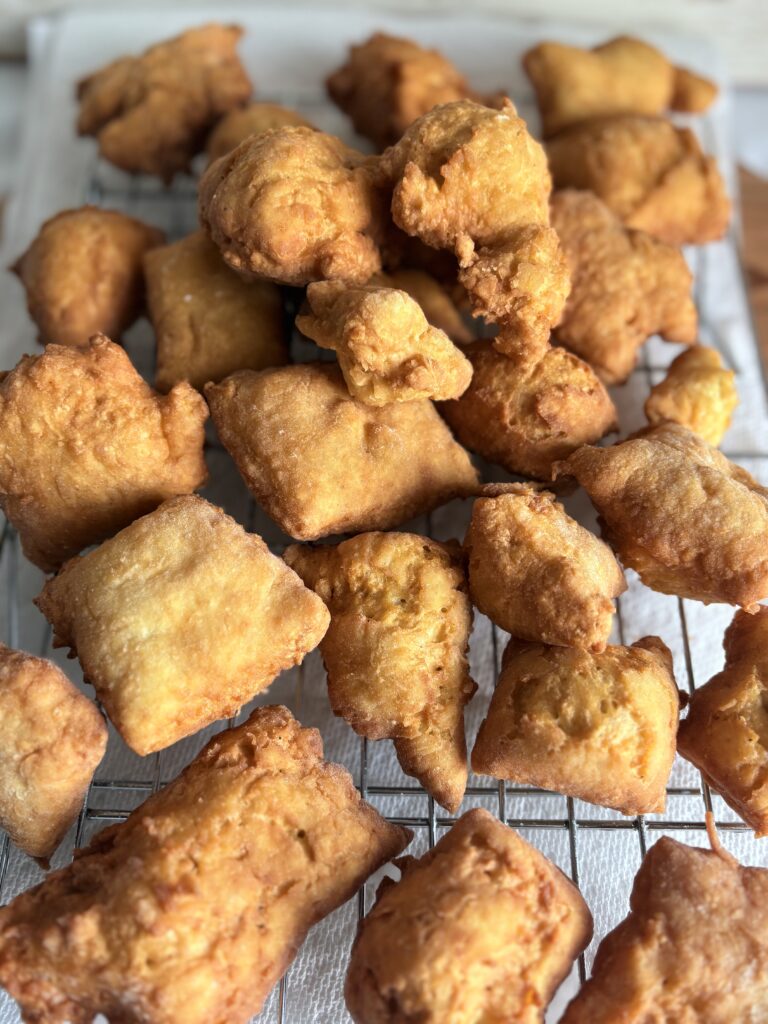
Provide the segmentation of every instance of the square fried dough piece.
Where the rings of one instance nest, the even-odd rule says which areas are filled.
[[[157,751],[221,718],[235,715],[241,706],[271,683],[277,674],[297,663],[320,642],[330,619],[325,605],[256,535],[247,533],[233,519],[201,498],[190,496],[169,501],[84,557],[72,560],[47,584],[36,602],[53,627],[56,646],[70,646],[126,743],[140,755]]]
[[[647,637],[628,647],[610,646],[600,653],[511,641],[504,654],[503,669],[486,718],[481,727],[471,758],[474,772],[558,792],[631,815],[664,811],[665,789],[675,755],[675,741],[679,712],[679,701],[669,649],[656,637]]]
[[[478,478],[466,451],[456,442],[428,399],[373,408],[350,397],[338,365],[311,363],[258,372],[243,371],[205,390],[218,433],[256,499],[286,533],[298,540],[313,540],[330,534],[389,528],[476,489]]]
[[[31,856],[45,862],[54,852],[77,816],[89,784],[106,748],[107,728],[95,705],[82,694],[53,663],[0,645],[0,824],[19,847]]]
[[[477,1024],[481,1021],[540,1024],[551,997],[592,935],[592,916],[577,889],[546,857],[484,809],[468,811],[436,845],[419,860],[407,856],[397,862],[403,873],[400,882],[383,881],[371,913],[361,921],[351,955],[345,986],[346,1003],[355,1024],[399,1024],[408,1020],[422,1024]]]
[[[319,732],[302,728],[284,707],[258,708],[244,725],[218,734],[176,780],[133,812],[125,822],[102,831],[68,866],[0,910],[0,982],[19,1002],[24,1020],[91,1024],[97,1013],[122,1024],[178,1024],[247,1023],[293,960],[310,927],[347,900],[368,876],[408,844],[410,832],[387,822],[359,796],[347,771],[325,761]]]

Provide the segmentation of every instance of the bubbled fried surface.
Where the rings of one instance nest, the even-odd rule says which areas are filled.
[[[449,289],[427,271],[415,268],[400,268],[384,274],[375,275],[369,283],[400,289],[406,292],[419,303],[429,323],[445,333],[455,344],[462,345],[471,342],[474,336],[465,323],[460,310]]]
[[[422,400],[374,408],[353,400],[337,365],[310,363],[254,373],[245,370],[205,390],[218,433],[255,498],[286,533],[298,540],[313,540],[330,534],[389,528],[475,490],[478,478],[466,451],[456,443],[430,401]]]
[[[711,445],[718,446],[730,424],[732,415],[739,401],[734,381],[735,373],[725,368],[718,352],[712,348],[696,345],[676,358],[669,367],[666,377],[652,388],[644,406],[646,416],[650,424],[654,425],[665,422],[677,423],[689,429]]]
[[[56,577],[48,582],[36,603],[53,626],[55,644],[72,648],[120,734],[131,748],[142,755],[157,751],[219,719],[234,716],[243,704],[268,686],[279,672],[299,663],[324,635],[330,618],[324,605],[255,534],[249,534],[221,510],[194,495],[167,502],[84,557],[70,560]]]
[[[159,396],[140,378],[123,349],[99,335],[84,349],[50,345],[40,357],[25,356],[0,382],[0,506],[18,531],[25,555],[43,570],[52,570],[87,546],[104,539],[174,495],[191,492],[204,483],[207,476],[203,454],[203,426],[208,413],[201,397],[186,383],[179,384],[166,396]]]
[[[679,707],[670,652],[658,637],[647,637],[628,647],[610,646],[598,653],[511,640],[505,652],[502,672],[472,752],[472,765],[474,772],[550,790],[629,814],[664,813],[667,780],[674,760]]]
[[[468,811],[436,845],[420,859],[402,858],[403,877],[399,883],[383,882],[374,908],[359,926],[346,979],[345,998],[355,1024],[476,1024],[480,1021],[503,1021],[507,1024],[540,1024],[552,995],[592,935],[592,918],[577,889],[551,862],[514,832],[482,809]]]
[[[209,1024],[213,1021],[245,1022],[260,1009],[269,992],[293,960],[310,927],[348,899],[373,871],[405,848],[411,834],[387,823],[360,798],[346,770],[323,761],[319,732],[304,728],[282,707],[258,708],[244,725],[218,734],[174,782],[134,811],[125,823],[105,829],[68,866],[0,910],[0,981],[20,1003],[25,1022],[89,1024],[98,1012],[126,1024]]]
[[[320,646],[327,672],[329,697],[334,713],[347,721],[357,733],[370,739],[393,738],[399,761],[406,773],[414,776],[438,802],[453,812],[460,806],[467,780],[467,755],[462,711],[477,687],[469,675],[467,656],[472,616],[462,558],[455,546],[446,546],[423,537],[404,533],[365,533],[334,546],[292,546],[286,551],[285,560],[324,601],[332,614],[330,627]]]
[[[758,1024],[766,1018],[768,997],[768,870],[741,866],[727,854],[688,847],[665,836],[659,839],[645,856],[632,888],[629,916],[601,941],[593,965],[591,978],[567,1008],[562,1024],[656,1024]]]
[[[211,163],[230,152],[251,135],[258,135],[275,128],[290,126],[300,126],[312,128],[312,124],[294,110],[277,104],[258,102],[252,102],[245,107],[232,110],[219,121],[209,135],[206,145],[206,151]]]
[[[53,663],[0,645],[0,825],[20,848],[33,857],[47,861],[77,817],[89,784],[106,748],[107,729],[97,709]]]

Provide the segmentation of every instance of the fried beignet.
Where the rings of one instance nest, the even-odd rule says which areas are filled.
[[[290,546],[284,556],[287,563],[324,600],[331,614],[331,625],[320,646],[327,672],[329,697],[334,713],[347,721],[357,733],[370,739],[393,738],[398,759],[406,774],[414,776],[440,804],[453,813],[461,804],[467,780],[467,756],[463,710],[477,688],[468,671],[467,653],[472,620],[462,556],[457,549],[417,535],[401,533],[365,533],[334,546]]]
[[[471,520],[464,543],[467,551],[470,592],[474,605],[500,627],[517,638],[596,651],[604,650],[610,634],[614,611],[613,599],[626,590],[625,578],[609,547],[570,517],[552,495],[521,484],[514,491],[493,497],[480,497],[474,503]]]
[[[241,706],[267,687],[280,672],[299,663],[317,645],[328,627],[329,615],[323,602],[254,534],[250,534],[218,508],[194,495],[168,501],[84,557],[73,559],[45,587],[35,602],[54,628],[54,645],[70,647],[126,743],[140,756],[162,749],[219,719],[235,716]]]
[[[676,358],[671,364],[664,379],[653,387],[643,409],[649,422],[653,425],[665,422],[677,423],[687,428],[715,447],[719,445],[730,424],[732,415],[739,402],[734,380],[735,373],[724,368],[721,357],[716,350],[700,345],[696,345]]]
[[[310,363],[261,372],[243,371],[205,389],[217,431],[255,498],[286,533],[298,540],[313,540],[332,534],[389,528],[475,490],[479,479],[466,451],[456,443],[430,401],[424,400],[373,408],[352,399],[337,365]]]
[[[207,169],[199,184],[199,210],[201,223],[220,250],[225,262],[240,272],[291,285],[304,285],[313,280],[334,278],[363,284],[382,267],[379,246],[386,238],[386,194],[375,183],[367,158],[332,136],[306,127],[287,127],[250,137]]]
[[[511,640],[505,651],[502,671],[486,718],[481,727],[472,754],[473,772],[550,790],[631,815],[664,812],[667,784],[674,758],[679,705],[670,652],[658,637],[645,637],[629,647],[610,646],[598,653]]]
[[[40,343],[85,346],[92,334],[103,333],[118,339],[139,315],[143,298],[142,257],[149,250],[163,243],[164,233],[120,212],[86,206],[61,212],[45,222],[26,251],[11,268],[19,277],[26,292],[28,310],[39,331]]]
[[[206,407],[201,397],[186,383],[179,384],[166,396],[159,396],[140,378],[123,349],[97,334],[86,349],[49,345],[41,356],[24,356],[14,370],[0,376],[0,506],[18,531],[25,555],[43,570],[52,571],[72,555],[114,533],[174,495],[192,492],[207,480],[203,450]]]
[[[404,857],[397,861],[403,876],[397,884],[388,879],[381,884],[373,910],[360,923],[351,955],[345,986],[345,1001],[355,1024],[476,1024],[480,1021],[541,1024],[547,1004],[592,935],[592,920],[588,907],[573,884],[546,857],[484,809],[467,811],[435,847],[419,859]]]
[[[336,352],[344,379],[352,396],[367,405],[378,406],[421,399],[445,400],[458,397],[466,390],[472,375],[472,366],[444,332],[430,325],[420,305],[406,291],[375,285],[349,287],[340,282],[311,283],[306,292],[310,313],[296,317],[296,324],[300,331],[322,347]]]
[[[501,355],[490,342],[479,342],[464,350],[473,365],[473,376],[469,387],[460,399],[441,404],[440,411],[461,443],[489,461],[499,464],[510,472],[545,480],[551,479],[553,463],[587,442],[595,441],[617,428],[616,410],[605,388],[591,368],[575,356],[559,348],[548,348],[539,360],[531,361],[525,356]]]
[[[267,281],[244,281],[223,262],[218,250],[201,230],[173,244],[152,250],[144,259],[149,315],[155,330],[157,349],[156,386],[165,392],[184,379],[200,390],[209,381],[217,382],[239,369],[259,369],[288,363],[288,353],[284,338],[283,307],[279,288]]]
[[[83,79],[78,85],[77,94],[80,106],[77,128],[79,134],[97,137],[101,156],[127,172],[157,175],[168,184],[177,172],[188,171],[191,160],[202,148],[208,131],[222,115],[246,102],[251,92],[251,84],[236,54],[236,45],[243,31],[240,27],[212,23],[190,29],[176,37],[152,46],[141,57],[124,57]]]
[[[292,109],[272,103],[252,102],[247,107],[231,110],[218,122],[208,137],[206,148],[210,163],[229,153],[250,135],[259,135],[276,128],[291,126],[314,127],[309,121]]]
[[[556,189],[572,188],[592,191],[629,227],[643,230],[670,245],[701,244],[721,238],[727,229],[730,216],[730,204],[715,160],[703,154],[696,136],[688,129],[678,128],[662,118],[627,115],[598,119],[575,126],[560,133],[547,143],[549,164]]]
[[[602,940],[594,960],[591,977],[567,1008],[561,1024],[688,1024],[756,1024],[764,1018],[768,1000],[768,872],[764,868],[742,867],[732,856],[719,849],[711,851],[689,847],[663,835],[647,852],[635,879],[630,900],[630,915]]]
[[[442,331],[456,344],[463,345],[471,342],[474,336],[465,323],[453,295],[440,281],[427,271],[416,268],[400,268],[389,272],[375,275],[369,283],[400,289],[406,292],[418,302],[430,324]]]
[[[768,596],[768,492],[742,469],[688,430],[674,423],[647,429],[625,441],[606,448],[582,447],[555,468],[555,476],[573,476],[582,485],[600,514],[601,530],[625,566],[635,569],[650,589],[708,603],[724,602],[753,610],[757,602]]]
[[[107,728],[96,707],[50,662],[0,645],[0,826],[7,831],[14,843],[31,856],[47,862],[77,817],[90,782],[106,748]]]
[[[558,341],[590,364],[606,384],[624,383],[637,362],[637,351],[650,336],[658,333],[671,342],[694,344],[697,336],[697,313],[691,294],[692,275],[681,252],[641,231],[626,228],[604,203],[592,193],[567,190],[553,194],[551,205],[552,225],[557,232],[569,266],[572,287],[562,318],[554,333]]]
[[[257,708],[245,724],[216,735],[177,779],[134,811],[125,822],[106,829],[75,855],[75,861],[0,910],[0,983],[19,1001],[24,1021],[88,1024],[99,1014],[123,1024],[211,1024],[214,1020],[243,1024],[259,1011],[267,995],[292,962],[310,927],[350,898],[370,874],[408,845],[409,831],[388,823],[360,798],[346,769],[323,761],[322,741],[316,729],[303,729],[284,707]]]
[[[523,65],[535,91],[545,137],[577,123],[605,116],[624,114],[660,115],[670,108],[681,111],[698,112],[707,108],[717,95],[717,86],[687,70],[675,68],[659,50],[643,41],[629,36],[619,36],[589,50],[553,42],[543,42],[530,50],[523,56]]]
[[[678,751],[701,770],[707,781],[754,830],[758,837],[768,835],[768,728],[768,607],[762,605],[753,616],[738,610],[724,637],[725,668],[692,695],[687,716],[681,723],[678,739]]]

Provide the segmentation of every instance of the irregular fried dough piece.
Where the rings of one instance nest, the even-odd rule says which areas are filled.
[[[272,103],[252,102],[246,107],[230,111],[218,122],[208,137],[206,148],[210,163],[230,152],[249,136],[262,134],[272,129],[290,126],[314,127],[309,121],[292,109]]]
[[[441,404],[440,411],[462,444],[510,472],[545,480],[550,480],[553,463],[589,441],[595,441],[616,429],[616,410],[605,388],[588,365],[563,349],[546,349],[542,358],[530,362],[526,356],[501,355],[490,342],[480,342],[464,350],[473,365],[473,376],[469,388],[459,400]]]
[[[625,441],[606,448],[583,447],[555,468],[555,476],[574,476],[585,489],[599,513],[602,532],[625,565],[636,570],[646,585],[657,591],[708,603],[725,602],[750,610],[768,594],[768,492],[742,469],[688,430],[674,423],[647,429]]]
[[[32,857],[47,862],[77,817],[90,782],[106,748],[107,729],[97,709],[53,663],[0,645],[0,827],[6,830],[14,843]]]
[[[332,547],[291,546],[285,553],[285,560],[325,602],[331,614],[331,624],[320,648],[327,671],[329,697],[334,713],[347,721],[358,734],[373,740],[391,737],[404,772],[417,778],[439,803],[453,813],[462,801],[467,779],[467,757],[463,710],[477,688],[469,674],[467,655],[472,616],[462,558],[456,548],[417,535],[402,533],[365,533]]]
[[[707,781],[754,830],[758,837],[768,835],[768,609],[762,605],[753,616],[738,610],[724,637],[725,667],[706,684],[696,690],[690,702],[687,718],[681,723],[678,739],[678,751],[701,770]]]
[[[36,603],[54,628],[54,645],[71,647],[124,741],[141,756],[162,749],[219,719],[236,715],[242,705],[267,687],[280,672],[299,663],[320,642],[330,619],[324,604],[264,544],[219,509],[194,495],[169,501],[84,557],[73,559],[44,588]]]
[[[157,355],[156,386],[165,392],[183,379],[199,390],[209,381],[217,382],[239,369],[259,369],[287,363],[288,355],[284,335],[282,299],[278,287],[267,281],[244,281],[222,261],[218,250],[201,230],[173,244],[152,250],[144,259],[149,315],[156,333]]]
[[[143,294],[142,255],[164,241],[164,233],[120,212],[85,206],[61,212],[44,223],[26,251],[11,268],[19,277],[25,289],[29,313],[39,330],[39,342],[85,346],[92,335],[100,332],[119,339],[140,313]]]
[[[98,139],[100,153],[108,161],[128,172],[156,175],[168,184],[177,172],[188,171],[191,160],[202,147],[208,131],[222,115],[246,102],[251,92],[251,84],[236,54],[236,46],[243,28],[212,23],[191,29],[174,38],[150,47],[142,56],[121,58],[83,79],[78,85],[77,95],[80,102],[77,130],[80,135],[92,135]]]
[[[552,42],[543,42],[530,50],[523,56],[523,66],[535,90],[545,137],[577,123],[605,116],[624,114],[659,115],[669,109],[697,112],[706,109],[718,94],[715,84],[686,70],[675,68],[661,52],[642,40],[621,35],[589,50]]]
[[[643,230],[671,245],[700,244],[721,238],[727,229],[730,216],[730,204],[715,160],[704,155],[694,134],[689,130],[676,127],[664,119],[627,115],[598,119],[566,129],[547,143],[549,165],[556,188],[574,188],[592,191],[629,227]]]
[[[55,569],[71,556],[110,535],[174,495],[192,492],[207,480],[203,450],[206,407],[200,396],[186,382],[178,385],[166,396],[159,396],[140,378],[123,349],[99,334],[84,349],[49,345],[40,357],[24,356],[15,369],[0,377],[0,506],[18,531],[25,555],[45,572]]]
[[[474,502],[471,520],[464,543],[467,550],[470,592],[474,604],[496,624],[517,638],[596,651],[603,651],[610,634],[614,611],[613,599],[626,590],[625,578],[609,547],[572,519],[552,495],[522,484],[496,497],[480,497]]]
[[[592,935],[592,916],[576,888],[545,856],[483,809],[467,811],[434,848],[420,858],[404,857],[397,861],[404,874],[397,884],[388,879],[381,884],[373,910],[360,922],[344,987],[347,1006],[356,1024],[473,1024],[501,1021],[517,1024],[541,1024],[549,1000]]]
[[[658,637],[646,637],[629,647],[609,646],[599,653],[513,641],[505,649],[502,671],[472,753],[472,768],[477,773],[542,788],[614,809],[628,815],[664,812],[667,783],[675,755],[675,741],[680,703],[672,670],[672,654]]]
[[[207,169],[199,184],[199,210],[201,223],[220,250],[225,262],[240,272],[291,285],[304,285],[313,280],[334,278],[363,284],[382,267],[379,246],[386,238],[386,195],[374,182],[368,159],[333,136],[305,127],[287,127],[250,137]]]
[[[632,888],[629,916],[601,941],[593,964],[592,976],[567,1008],[561,1024],[657,1024],[756,1024],[765,1018],[768,995],[768,870],[742,866],[722,850],[709,851],[685,846],[664,835],[646,854]]]
[[[307,288],[307,298],[311,313],[297,317],[296,326],[308,337],[324,348],[336,351],[342,373],[351,395],[367,405],[378,406],[421,399],[445,400],[458,397],[466,390],[472,375],[471,364],[444,333],[430,325],[418,302],[404,291],[375,285],[349,287],[340,282],[316,282]]]
[[[671,364],[664,379],[652,388],[644,407],[647,420],[653,425],[665,422],[675,422],[691,430],[713,446],[718,446],[730,424],[732,413],[740,401],[734,384],[735,372],[725,369],[717,350],[697,345],[676,358]]]
[[[651,336],[658,333],[671,342],[694,344],[697,336],[697,313],[691,294],[692,275],[681,252],[641,231],[626,228],[604,203],[592,193],[566,190],[554,193],[551,204],[552,224],[557,232],[569,266],[572,286],[562,318],[554,333],[558,341],[587,361],[606,384],[624,383],[636,364],[638,348]]]
[[[243,1024],[260,1009],[270,990],[287,970],[311,926],[346,901],[373,871],[403,850],[411,836],[407,830],[385,822],[373,808],[361,800],[346,770],[322,760],[322,742],[316,729],[302,729],[285,707],[265,707],[255,710],[245,725],[217,734],[176,780],[133,812],[126,822],[104,830],[66,867],[0,910],[0,981],[19,1002],[25,1022],[89,1024],[98,1013],[123,1024],[211,1024],[214,1020]]]
[[[450,291],[431,274],[424,270],[415,268],[402,268],[388,272],[375,275],[369,283],[400,289],[406,292],[418,302],[430,324],[442,331],[456,344],[463,345],[472,342],[474,335],[466,325],[459,309]]]
[[[475,490],[479,479],[466,451],[456,443],[430,401],[423,400],[374,408],[355,401],[349,394],[337,365],[312,363],[259,372],[243,371],[205,390],[219,435],[256,499],[286,533],[298,540],[314,540],[330,534],[389,528]]]

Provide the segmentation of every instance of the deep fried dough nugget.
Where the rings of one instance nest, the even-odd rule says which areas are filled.
[[[545,137],[577,123],[604,116],[623,114],[659,115],[669,108],[685,111],[700,111],[706,109],[718,94],[715,84],[686,70],[675,68],[661,52],[642,40],[621,35],[589,50],[552,42],[543,42],[530,50],[523,56],[523,66],[535,90]]]
[[[646,585],[657,591],[710,603],[732,603],[749,610],[768,595],[768,492],[742,469],[688,430],[676,424],[662,424],[609,448],[582,447],[555,469],[555,475],[574,476],[587,492],[600,515],[602,531],[625,565],[636,570]]]
[[[419,303],[429,323],[445,333],[456,344],[463,345],[471,342],[474,336],[467,326],[452,294],[440,281],[427,271],[417,268],[406,267],[375,275],[369,283],[400,289],[406,292]]]
[[[575,356],[559,348],[548,348],[540,360],[531,361],[525,356],[501,355],[490,342],[480,342],[464,350],[473,365],[473,376],[469,388],[459,400],[441,404],[440,410],[462,444],[510,472],[545,480],[551,479],[552,464],[586,442],[595,441],[616,429],[616,410],[605,388],[591,368]]]
[[[260,102],[252,102],[246,107],[230,111],[218,122],[208,137],[206,148],[210,163],[230,152],[249,136],[262,134],[272,129],[290,126],[314,127],[309,121],[292,109],[276,104]]]
[[[192,492],[207,480],[203,450],[206,407],[200,396],[186,383],[179,384],[166,396],[159,396],[140,378],[123,349],[99,334],[84,349],[49,345],[40,357],[24,356],[13,371],[0,376],[0,506],[18,531],[25,555],[43,570],[52,571],[72,555],[114,533],[171,496]]]
[[[256,499],[286,533],[298,540],[314,540],[330,534],[389,528],[475,490],[478,478],[466,451],[456,443],[430,401],[424,400],[374,408],[355,401],[349,394],[338,366],[312,363],[259,372],[243,371],[205,390],[219,435]]]
[[[373,871],[405,848],[411,833],[383,820],[372,807],[361,800],[346,770],[323,761],[320,734],[314,729],[303,729],[284,707],[258,708],[244,725],[218,734],[176,780],[133,812],[126,822],[103,830],[68,866],[0,910],[0,981],[19,1002],[25,1022],[89,1024],[98,1013],[123,1024],[211,1024],[214,1020],[243,1024],[262,1007],[268,993],[290,965],[311,926],[346,901]]]
[[[629,647],[609,646],[599,653],[513,641],[505,649],[502,672],[472,752],[472,768],[477,773],[547,789],[631,815],[664,812],[667,783],[674,758],[679,705],[670,652],[658,637],[645,637]]]
[[[680,1024],[756,1024],[765,1018],[768,993],[768,870],[743,866],[721,849],[710,851],[689,847],[664,836],[646,854],[632,888],[629,916],[601,941],[593,964],[592,976],[567,1008],[561,1024]]]
[[[53,663],[0,645],[0,826],[8,832],[14,843],[31,856],[47,862],[78,815],[89,784],[106,748],[107,728],[97,709]]]
[[[243,31],[240,27],[212,23],[191,29],[176,37],[151,47],[141,57],[124,57],[83,79],[78,86],[80,109],[77,125],[79,134],[96,136],[104,159],[129,172],[157,175],[167,183],[179,172],[188,170],[192,158],[202,148],[207,132],[222,115],[244,103],[251,93],[251,84],[236,54],[236,45]]]
[[[219,251],[201,230],[171,245],[151,250],[144,259],[149,315],[155,330],[157,349],[156,386],[165,392],[184,379],[200,390],[209,381],[217,382],[239,369],[259,369],[284,364],[289,360],[284,331],[282,299],[278,287],[267,281],[244,281],[222,261]]]
[[[124,741],[141,756],[162,749],[219,719],[236,715],[242,705],[267,687],[280,672],[298,663],[317,645],[328,627],[329,615],[324,605],[255,534],[248,534],[224,512],[195,495],[170,500],[85,556],[71,560],[44,588],[36,603],[54,628],[54,645],[71,647]]]
[[[331,624],[320,648],[327,671],[329,697],[334,713],[347,721],[357,733],[372,740],[391,738],[403,770],[417,779],[451,813],[461,804],[467,780],[467,756],[463,710],[477,688],[469,674],[467,655],[472,616],[462,558],[456,549],[417,535],[401,533],[365,533],[332,547],[290,546],[284,560],[323,598],[331,613]]]
[[[303,127],[287,127],[250,137],[207,169],[199,184],[199,209],[201,222],[229,265],[239,271],[290,285],[304,285],[313,280],[334,278],[363,284],[382,267],[379,247],[386,230],[386,202],[384,190],[375,185],[367,158],[330,135]]]
[[[697,336],[697,313],[691,294],[692,275],[681,252],[641,231],[626,228],[604,203],[592,193],[566,190],[554,193],[551,204],[552,224],[557,232],[569,266],[572,286],[561,321],[555,330],[557,340],[587,361],[606,384],[624,383],[636,364],[638,348],[651,336],[658,333],[671,342],[694,344]]]
[[[39,342],[84,346],[93,334],[101,332],[118,339],[139,315],[143,295],[142,258],[145,252],[164,241],[164,233],[120,212],[86,206],[61,212],[45,222],[26,251],[11,268],[19,277],[25,289],[30,316],[39,328]]]
[[[296,317],[296,324],[300,331],[322,347],[336,351],[343,376],[352,396],[365,404],[375,406],[420,399],[446,400],[459,397],[468,387],[472,374],[471,364],[442,331],[430,325],[418,302],[405,291],[376,285],[349,287],[340,282],[316,282],[307,288],[307,297],[310,313]]]
[[[725,369],[719,353],[711,348],[697,345],[676,358],[670,365],[666,377],[652,388],[644,407],[647,420],[653,425],[665,422],[676,422],[696,433],[711,445],[718,446],[730,424],[732,413],[740,401],[734,382],[735,372]]]
[[[592,917],[577,889],[545,856],[483,809],[467,811],[435,847],[419,859],[404,857],[397,862],[403,872],[400,882],[383,881],[373,910],[361,921],[352,951],[345,987],[346,1004],[356,1024],[399,1024],[408,1020],[425,1024],[475,1024],[479,1021],[541,1024],[549,1000],[592,935]]]
[[[768,836],[768,733],[765,726],[768,713],[768,607],[762,605],[753,616],[738,610],[724,637],[725,667],[705,685],[696,690],[690,702],[687,718],[681,723],[678,739],[678,748],[682,756],[695,764],[703,772],[707,781],[754,830],[757,836]]]
[[[598,119],[575,126],[560,133],[546,144],[555,187],[592,190],[629,227],[643,230],[671,245],[700,244],[721,238],[727,229],[730,216],[730,204],[715,160],[704,155],[694,134],[688,129],[677,128],[665,119],[628,115]]]
[[[498,496],[478,498],[474,503],[471,520],[464,543],[467,550],[470,592],[474,604],[496,624],[517,638],[596,651],[604,650],[610,634],[614,611],[613,599],[626,590],[625,578],[609,547],[567,515],[554,496],[523,484]]]

